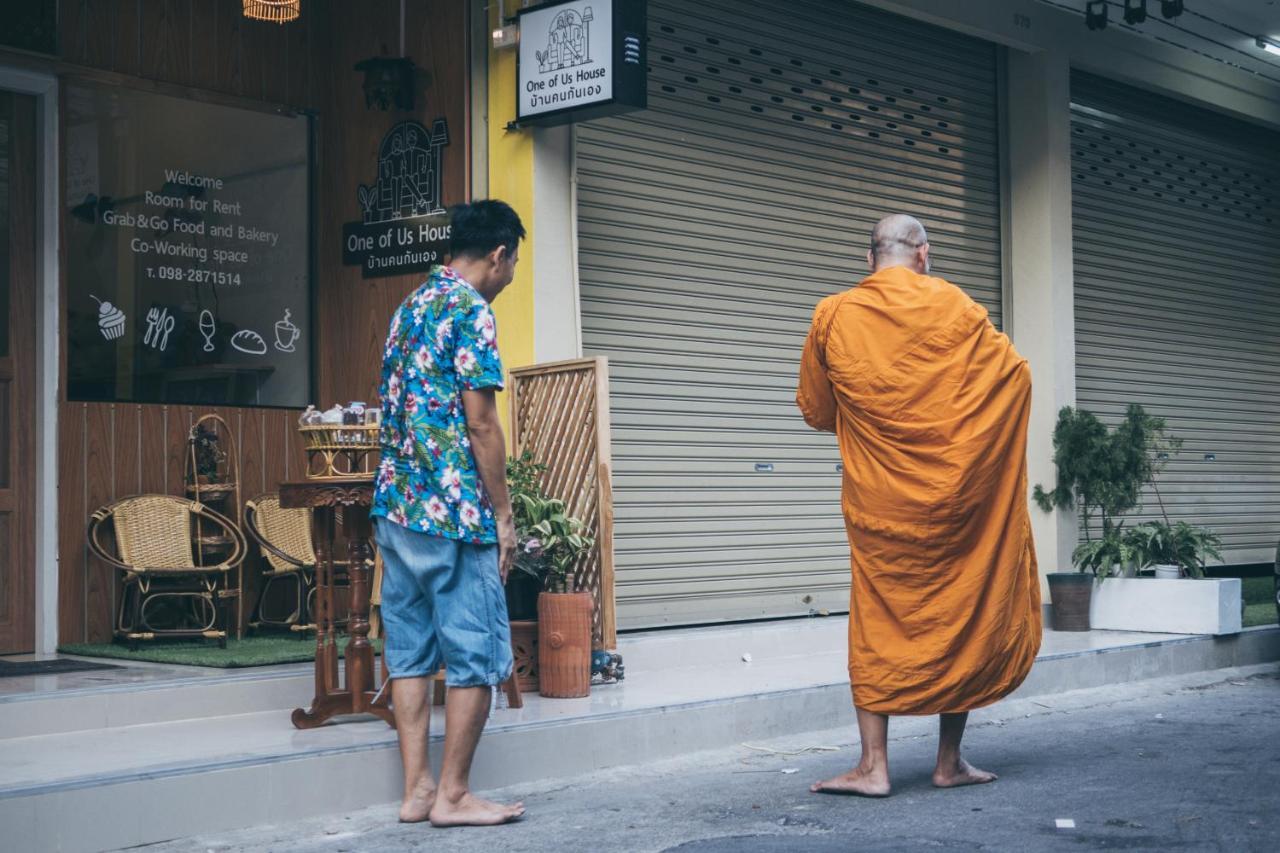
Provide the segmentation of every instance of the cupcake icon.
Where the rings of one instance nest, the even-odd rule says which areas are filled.
[[[121,337],[124,333],[127,319],[125,314],[118,308],[108,301],[103,301],[90,294],[93,299],[99,303],[98,320],[98,325],[101,333],[106,340],[115,340]]]

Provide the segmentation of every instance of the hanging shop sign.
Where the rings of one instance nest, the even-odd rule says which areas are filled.
[[[563,0],[519,11],[520,36],[517,81],[517,120],[519,124],[555,125],[646,108],[647,65],[645,0]]]
[[[428,271],[445,260],[450,236],[450,224],[443,200],[442,165],[444,148],[450,142],[445,118],[436,118],[429,130],[418,121],[399,122],[386,134],[380,146],[375,183],[358,186],[357,197],[363,215],[361,221],[344,224],[343,230],[343,264],[361,267],[363,278],[374,278]]]

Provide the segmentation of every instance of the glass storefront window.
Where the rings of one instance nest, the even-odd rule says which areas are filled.
[[[86,82],[67,85],[64,138],[66,192],[68,399],[301,407],[311,398],[310,120]]]

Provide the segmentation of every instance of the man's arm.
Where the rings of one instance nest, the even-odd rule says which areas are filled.
[[[499,564],[502,581],[505,582],[515,554],[516,538],[510,497],[506,479],[506,446],[495,398],[495,388],[484,388],[476,390],[463,390],[462,397],[471,447],[479,475],[496,517],[499,549]]]
[[[818,317],[815,315],[814,323],[807,338],[800,365],[796,402],[807,424],[815,430],[830,432],[836,432],[837,414],[837,404],[827,371],[823,349],[818,339]]]

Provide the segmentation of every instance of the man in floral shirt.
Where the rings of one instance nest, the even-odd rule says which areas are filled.
[[[469,793],[469,768],[488,714],[493,688],[512,675],[513,664],[503,584],[514,554],[515,532],[505,473],[505,442],[494,397],[504,382],[491,303],[511,282],[525,231],[516,213],[502,201],[488,200],[453,208],[451,224],[451,265],[434,269],[428,280],[405,300],[393,317],[385,349],[382,376],[382,454],[372,511],[384,572],[381,595],[392,697],[406,779],[400,820],[445,826],[498,824],[521,816],[523,804],[503,805],[483,800]],[[429,679],[443,664],[447,670],[446,731],[442,769],[438,789],[427,761]]]

